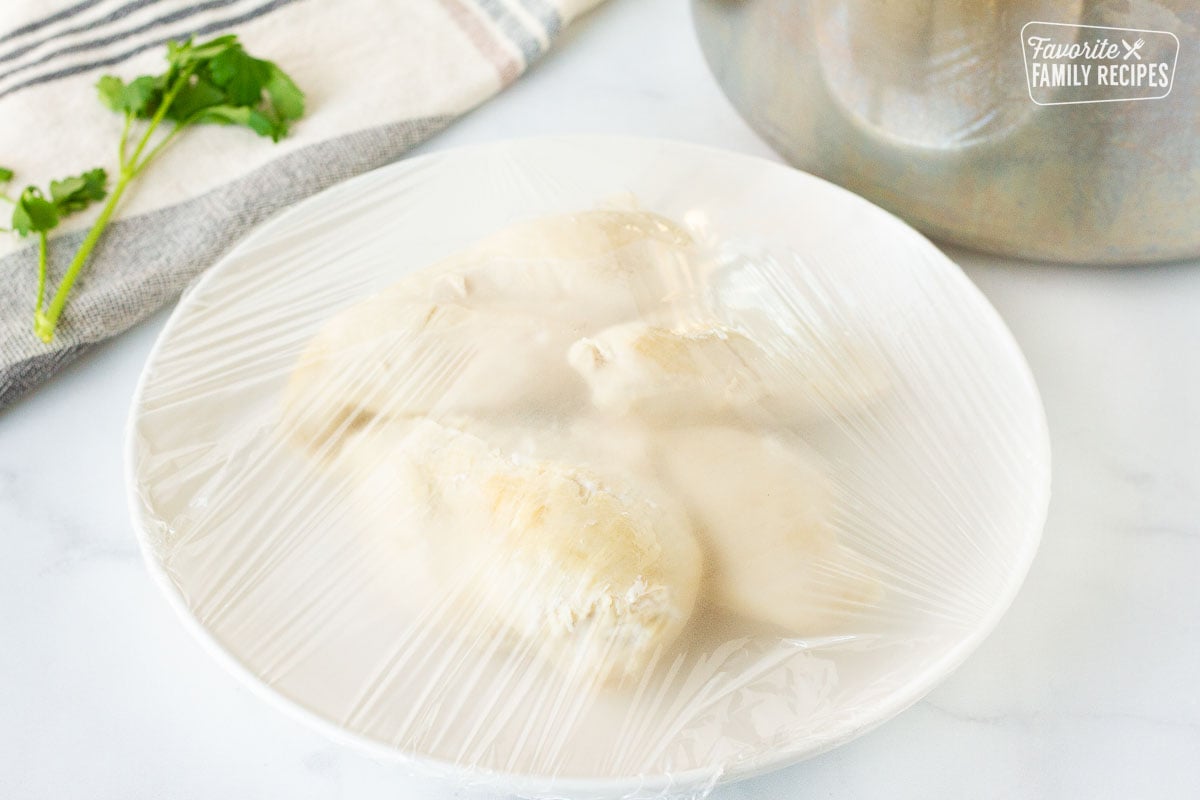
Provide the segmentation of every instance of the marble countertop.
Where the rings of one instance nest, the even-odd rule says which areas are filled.
[[[1200,263],[1124,269],[1101,269],[1020,263],[948,249],[1004,316],[1028,357],[1045,399],[1054,449],[1054,494],[1041,551],[1015,604],[990,639],[947,681],[901,717],[844,747],[792,768],[715,791],[716,800],[743,798],[1179,798],[1200,796],[1200,425]],[[331,743],[261,701],[206,655],[176,619],[145,570],[128,520],[122,483],[122,429],[136,378],[166,313],[94,351],[0,418],[0,798],[151,798],[478,798],[416,778]],[[501,138],[565,132],[624,133],[690,140],[775,158],[726,103],[701,61],[683,0],[614,0],[580,22],[534,72],[422,148],[423,152]]]

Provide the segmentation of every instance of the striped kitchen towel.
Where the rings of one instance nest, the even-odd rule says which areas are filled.
[[[237,32],[251,54],[277,62],[306,93],[308,110],[286,139],[274,145],[244,129],[198,126],[165,152],[127,194],[72,294],[51,345],[43,343],[32,332],[36,277],[36,246],[0,232],[0,409],[94,344],[126,329],[170,301],[250,229],[276,211],[345,178],[388,163],[512,81],[548,48],[565,24],[599,0],[0,0],[0,164],[17,172],[7,193],[102,165],[113,174],[122,119],[99,103],[94,85],[105,72],[128,78],[163,71],[164,42],[192,35],[203,38]],[[98,210],[66,218],[51,242],[50,286],[54,286]],[[8,228],[9,206],[0,202],[0,227]]]

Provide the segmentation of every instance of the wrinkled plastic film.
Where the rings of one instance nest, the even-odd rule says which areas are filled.
[[[605,797],[703,796],[716,781],[829,748],[909,705],[995,621],[1027,566],[1044,510],[1047,461],[1040,406],[1019,354],[988,306],[953,266],[914,232],[861,201],[782,167],[674,145],[582,140],[473,149],[420,160],[336,188],[258,233],[188,293],[152,359],[135,409],[131,458],[138,513],[155,562],[197,625],[249,675],[335,734],[466,785],[544,796]]]

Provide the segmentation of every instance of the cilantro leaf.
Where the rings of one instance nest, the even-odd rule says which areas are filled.
[[[193,81],[188,83],[177,94],[167,111],[167,117],[178,122],[185,121],[201,110],[215,106],[226,104],[227,100],[227,94],[202,76]]]
[[[86,186],[86,182],[82,175],[58,180],[52,180],[50,184],[50,189],[51,197],[57,207],[67,202],[71,197],[84,190]]]
[[[5,167],[0,167],[0,183],[6,183],[12,179],[14,175],[13,170]]]
[[[126,86],[125,93],[125,103],[127,110],[138,116],[149,117],[161,101],[162,97],[162,88],[154,76],[145,75],[137,78]]]
[[[296,85],[289,76],[280,69],[276,64],[268,62],[270,71],[269,77],[264,87],[274,111],[283,125],[283,131],[286,132],[288,122],[298,119],[303,116],[305,108],[304,94]]]
[[[50,193],[57,212],[61,216],[85,209],[94,201],[102,200],[106,196],[107,172],[102,168],[97,168],[76,176],[67,178],[60,181],[50,181]]]
[[[27,186],[15,202],[12,217],[12,229],[22,237],[32,233],[44,233],[56,228],[62,217],[86,208],[93,202],[103,199],[106,195],[107,174],[103,168],[97,168],[73,177],[51,181],[49,199],[35,186]]]
[[[175,86],[175,92],[165,116],[178,124],[203,123],[244,126],[259,134],[277,141],[288,133],[291,121],[302,117],[305,109],[303,93],[286,73],[275,63],[250,56],[234,36],[224,36],[199,44],[189,40],[169,44],[168,60],[171,68],[159,80],[159,88]],[[155,98],[151,98],[150,107],[157,106]]]
[[[32,232],[46,232],[56,227],[59,221],[59,216],[54,204],[44,198],[40,190],[34,186],[27,186],[15,203],[12,219],[12,229],[21,236],[25,236]]]
[[[221,105],[205,109],[195,121],[228,125],[239,125],[247,127],[262,136],[269,137],[276,141],[281,137],[277,124],[263,113],[256,109],[244,106]]]
[[[97,82],[96,87],[102,102],[113,111],[124,111],[124,82],[118,77],[110,75],[104,75]]]
[[[241,106],[252,106],[261,102],[263,90],[271,76],[271,66],[268,62],[257,59],[247,54],[240,45],[228,47],[209,61],[208,66],[214,84],[226,91],[230,105]]]
[[[96,84],[101,99],[109,108],[115,111],[128,113],[138,117],[150,117],[162,98],[162,90],[155,76],[141,76],[127,84],[116,76],[104,75]]]
[[[182,68],[194,63],[211,59],[219,55],[231,47],[240,47],[236,35],[229,34],[220,36],[201,44],[194,44],[191,36],[182,41],[172,41],[167,44],[168,51],[167,56],[168,63],[173,67]]]

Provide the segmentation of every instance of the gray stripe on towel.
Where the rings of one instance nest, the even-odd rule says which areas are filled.
[[[29,246],[0,259],[0,409],[4,408],[94,344],[122,332],[174,299],[196,275],[215,262],[249,231],[279,210],[349,177],[388,164],[448,124],[452,117],[440,116],[398,122],[357,132],[297,150],[206,194],[170,207],[112,223],[92,254],[91,261],[74,288],[54,341],[45,345],[32,334],[32,310],[36,289],[36,247]],[[62,265],[80,244],[85,232],[76,232],[51,241],[52,276],[60,275]]]
[[[194,29],[184,29],[168,35],[158,37],[115,55],[29,78],[12,86],[0,90],[0,99],[22,89],[67,77],[99,67],[119,63],[143,51],[163,44],[168,41],[181,39],[189,35],[200,36],[218,32],[224,32],[231,27],[258,18],[298,0],[272,0],[243,14],[215,21]]]
[[[503,0],[473,0],[474,4],[483,10],[493,21],[496,26],[520,51],[526,66],[530,65],[542,54],[544,47],[535,34],[527,29],[523,23],[512,13]]]
[[[555,39],[562,29],[562,18],[558,10],[545,0],[518,0],[522,6],[540,21],[549,40]]]
[[[102,2],[102,0],[84,0],[82,2],[52,14],[47,17],[23,25],[0,36],[0,43],[5,42],[36,31],[54,23],[70,18]]]
[[[145,7],[159,3],[164,0],[134,0],[121,6],[104,16],[58,32],[26,44],[0,55],[0,62],[10,61],[28,52],[57,39],[95,30],[110,23],[118,21]],[[46,55],[36,62],[31,62],[30,66],[53,57],[63,52],[59,50]]]

